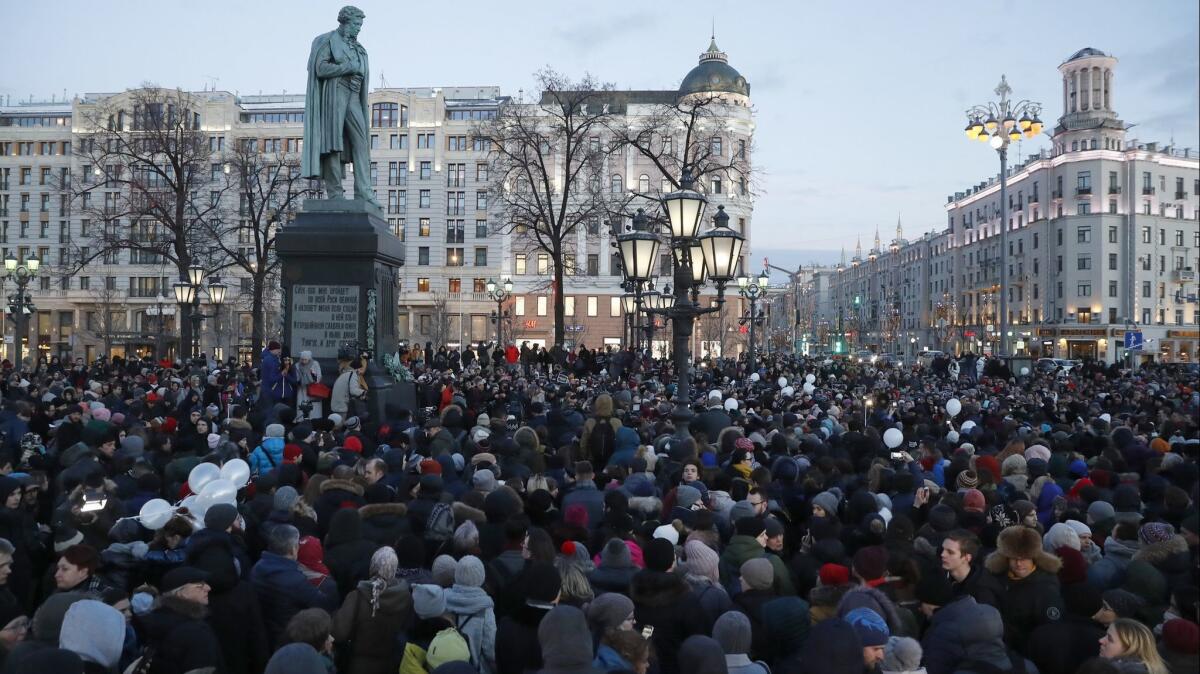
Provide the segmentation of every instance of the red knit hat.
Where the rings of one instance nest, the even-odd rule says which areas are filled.
[[[991,476],[991,483],[998,484],[1001,477],[1001,467],[995,456],[989,455],[977,456],[975,460],[975,468],[977,473],[988,472]]]
[[[1200,652],[1200,626],[1188,620],[1180,618],[1175,618],[1164,623],[1162,630],[1163,640],[1166,647],[1172,651],[1183,654],[1195,654]]]
[[[302,456],[303,452],[302,448],[298,445],[293,443],[289,443],[284,446],[284,460],[290,462]]]
[[[848,584],[850,579],[850,570],[844,565],[830,563],[826,563],[820,567],[818,574],[822,586],[838,586]]]
[[[419,464],[419,471],[421,475],[425,475],[429,474],[440,475],[442,474],[442,467],[440,463],[433,459],[424,459]]]
[[[363,449],[361,440],[355,436],[348,436],[344,439],[342,448],[348,451],[356,453],[361,453]]]

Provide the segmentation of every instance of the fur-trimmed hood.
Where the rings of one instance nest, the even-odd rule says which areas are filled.
[[[1036,530],[1022,525],[1013,525],[1000,532],[997,542],[997,550],[989,555],[984,563],[987,570],[997,574],[1007,572],[1008,560],[1012,558],[1021,558],[1033,560],[1037,568],[1052,574],[1057,574],[1063,564],[1057,556],[1043,550],[1041,537]]]
[[[358,511],[362,519],[378,516],[389,516],[402,517],[406,515],[407,511],[407,505],[403,503],[379,503],[375,504],[370,504],[360,507]]]
[[[651,496],[649,497],[631,497],[628,502],[630,509],[648,515],[656,515],[662,511],[662,501],[657,497]]]
[[[362,486],[356,482],[349,480],[335,479],[331,478],[321,483],[319,491],[323,494],[333,490],[342,490],[350,492],[360,497],[364,494],[364,490]]]
[[[208,612],[207,606],[194,602],[186,600],[173,594],[165,594],[156,599],[156,606],[162,608],[167,609],[191,619],[198,620],[202,620],[207,616]]]
[[[484,511],[472,507],[459,501],[455,501],[452,505],[453,514],[456,523],[460,524],[468,520],[478,525],[487,524],[487,516]]]
[[[1132,560],[1140,560],[1157,566],[1174,556],[1188,554],[1189,548],[1186,539],[1176,534],[1167,540],[1147,545],[1143,544],[1132,556]]]

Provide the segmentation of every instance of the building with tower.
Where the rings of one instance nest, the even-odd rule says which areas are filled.
[[[865,257],[859,252],[833,276],[830,306],[841,313],[851,344],[911,356],[923,349],[990,352],[997,341],[1001,265],[1007,265],[1009,325],[1017,353],[1039,356],[1112,360],[1124,357],[1123,338],[1126,331],[1142,331],[1146,344],[1139,357],[1195,363],[1200,319],[1196,273],[1200,244],[1200,155],[1196,150],[1134,139],[1115,109],[1116,57],[1089,47],[1071,55],[1058,68],[1062,81],[1062,112],[1051,134],[1052,148],[1023,158],[1010,167],[1007,178],[1008,223],[1000,223],[1000,176],[991,177],[946,198],[946,228],[908,242],[900,231],[885,250],[878,241]],[[1000,250],[1000,227],[1008,226],[1007,250]]]

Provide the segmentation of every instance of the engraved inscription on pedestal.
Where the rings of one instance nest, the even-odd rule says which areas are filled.
[[[291,347],[293,355],[303,351],[311,351],[315,358],[336,358],[339,348],[344,344],[359,341],[359,313],[360,287],[356,285],[293,285],[291,296]]]

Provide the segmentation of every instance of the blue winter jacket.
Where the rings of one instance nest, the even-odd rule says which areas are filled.
[[[280,437],[268,437],[263,439],[261,443],[250,455],[248,461],[252,475],[263,475],[283,464],[284,439]]]

